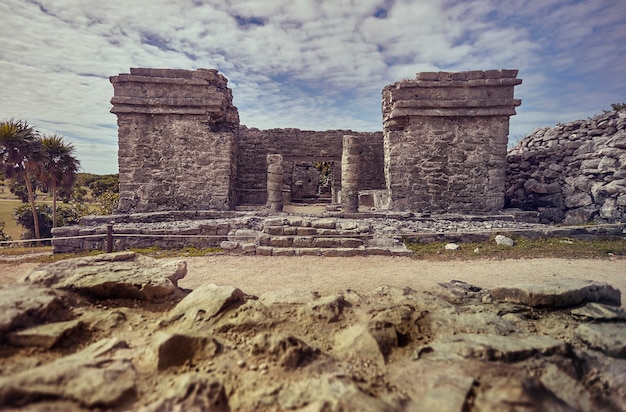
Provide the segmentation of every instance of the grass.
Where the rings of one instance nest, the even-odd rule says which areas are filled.
[[[0,221],[5,222],[4,232],[11,237],[12,240],[19,240],[23,232],[23,228],[17,224],[14,215],[15,209],[22,205],[22,202],[16,199],[12,200],[6,199],[0,199]]]
[[[424,244],[406,241],[406,246],[413,251],[416,259],[435,261],[475,260],[482,259],[502,260],[507,259],[559,258],[572,259],[602,259],[618,257],[626,257],[626,239],[600,239],[589,241],[585,241],[563,238],[553,238],[531,239],[517,238],[515,246],[511,247],[498,245],[493,241],[460,244],[459,250],[445,250],[445,243],[439,242]],[[92,256],[105,253],[99,250],[68,254],[52,254],[52,247],[17,247],[15,248],[0,248],[0,263],[11,264],[17,264],[26,262],[41,263],[51,263],[70,258]],[[162,249],[157,247],[129,249],[135,253],[155,258],[199,257],[222,252],[222,248],[203,248],[187,247],[180,249]]]
[[[131,248],[129,250],[139,254],[157,258],[184,257],[200,257],[208,254],[219,253],[224,250],[220,248],[211,248],[213,247],[199,249],[194,247],[186,247],[179,249],[161,249],[157,247],[151,247],[149,248]]]
[[[95,250],[73,253],[53,254],[51,245],[42,247],[22,247],[0,248],[0,263],[7,264],[34,263],[52,263],[67,259],[81,257],[94,256],[106,253],[102,250]],[[156,258],[196,257],[203,256],[214,253],[219,253],[223,251],[221,248],[203,248],[187,247],[180,249],[161,249],[157,247],[152,247],[148,248],[132,248],[128,250],[138,254]]]
[[[20,240],[25,230],[23,227],[17,224],[14,214],[16,209],[24,204],[14,195],[10,192],[8,182],[6,179],[4,182],[0,181],[0,221],[5,222],[4,232],[14,240]],[[36,204],[47,204],[51,206],[52,204],[51,195],[44,193],[38,191],[37,194],[39,200]],[[85,205],[93,210],[94,204],[86,201]],[[57,206],[63,205],[62,201],[58,200],[57,202]]]
[[[509,247],[497,244],[493,241],[470,243],[461,243],[458,250],[445,250],[445,242],[423,244],[405,241],[406,246],[414,252],[416,258],[420,259],[440,261],[455,260],[500,259],[563,258],[570,259],[622,257],[626,256],[626,239],[599,239],[588,241],[564,238],[547,238],[533,239],[517,238],[515,246]]]

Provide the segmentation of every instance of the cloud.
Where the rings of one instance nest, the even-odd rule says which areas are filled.
[[[276,0],[251,1],[221,0],[106,0],[5,0],[0,3],[0,13],[7,17],[0,29],[1,48],[0,53],[0,117],[26,118],[38,128],[65,135],[75,143],[78,155],[88,172],[115,173],[117,138],[115,116],[109,113],[113,90],[107,77],[128,71],[129,67],[217,68],[229,79],[242,122],[252,127],[296,127],[312,129],[349,128],[356,130],[381,130],[380,93],[383,86],[422,71],[518,68],[524,83],[516,89],[516,96],[524,101],[511,121],[511,136],[530,133],[534,128],[590,115],[626,98],[626,85],[622,78],[626,45],[626,10],[613,0],[520,0],[504,4],[498,0],[364,0],[360,1]]]

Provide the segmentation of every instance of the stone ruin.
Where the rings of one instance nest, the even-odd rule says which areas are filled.
[[[508,207],[538,211],[540,220],[545,223],[559,223],[569,225],[592,223],[599,224],[626,222],[626,109],[611,111],[586,119],[560,124],[552,128],[541,128],[524,138],[508,154],[506,203]]]
[[[131,69],[129,73],[111,77],[114,92],[112,113],[117,114],[119,131],[120,213],[132,213],[177,210],[234,210],[239,206],[266,205],[277,212],[283,203],[319,197],[319,171],[314,165],[326,163],[331,171],[326,192],[332,202],[353,213],[361,206],[407,212],[489,212],[501,210],[505,203],[505,176],[509,121],[520,101],[513,98],[514,86],[521,83],[516,70],[496,70],[453,73],[418,73],[416,78],[389,85],[383,89],[383,132],[361,133],[345,130],[319,132],[290,129],[259,130],[242,126],[225,77],[214,70]]]
[[[84,217],[79,225],[53,229],[55,254],[103,248],[110,224],[115,233],[114,250],[148,247],[175,248],[186,246],[216,247],[235,252],[276,256],[313,255],[318,256],[411,255],[403,242],[408,239],[422,243],[441,241],[460,243],[485,241],[500,233],[516,237],[564,237],[582,239],[623,236],[626,211],[626,116],[623,111],[538,131],[522,141],[507,157],[509,118],[521,102],[514,98],[514,87],[521,83],[516,70],[420,73],[414,79],[398,82],[383,88],[383,132],[356,132],[349,130],[310,131],[295,129],[260,130],[241,125],[226,78],[214,70],[131,69],[130,73],[111,77],[115,92],[112,111],[118,116],[119,142],[120,201],[117,215]],[[320,212],[298,207],[308,202],[327,203]],[[591,226],[545,226],[552,223],[580,224],[591,221],[598,224]]]

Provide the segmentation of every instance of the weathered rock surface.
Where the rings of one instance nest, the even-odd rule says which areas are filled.
[[[190,322],[206,322],[210,321],[221,312],[226,310],[231,306],[235,306],[244,303],[244,294],[240,289],[229,286],[219,286],[212,284],[206,284],[192,292],[177,304],[175,308],[170,311],[169,320],[171,322],[181,319]]]
[[[561,341],[545,336],[504,336],[488,334],[467,334],[448,335],[444,339],[432,341],[428,346],[418,348],[414,356],[417,359],[433,359],[437,360],[448,359],[477,359],[489,361],[517,362],[536,355],[549,356],[554,354],[567,355],[567,345]]]
[[[586,344],[591,349],[598,350],[609,356],[619,358],[626,358],[626,328],[624,323],[602,323],[600,324],[583,324],[577,327],[575,331],[576,337]]]
[[[200,376],[195,373],[189,373],[180,377],[173,388],[166,394],[164,398],[156,401],[140,410],[142,412],[159,412],[163,411],[176,412],[228,412],[231,410],[228,404],[228,399],[226,395],[224,386],[218,381],[212,380],[210,376]]]
[[[187,271],[185,262],[164,262],[138,255],[132,252],[120,252],[116,253],[64,260],[37,268],[28,273],[21,281],[27,283],[67,290],[73,290],[85,295],[93,296],[104,299],[137,299],[151,301],[157,301],[179,299],[183,296],[177,285],[178,280],[184,277]]]
[[[22,284],[1,295],[11,304],[2,308],[25,311],[3,323],[5,340],[0,343],[0,406],[39,410],[81,410],[201,411],[260,410],[458,411],[515,410],[592,411],[609,410],[626,411],[626,321],[618,290],[606,284],[590,281],[570,281],[487,290],[456,280],[443,282],[431,290],[420,291],[382,286],[364,295],[348,290],[327,296],[299,290],[276,291],[256,298],[232,286],[203,285],[176,303],[156,304],[142,299],[129,300],[126,294],[104,300],[83,297],[78,289],[56,289],[61,280],[72,278],[67,272],[47,287]],[[100,261],[94,261],[93,278],[110,276]],[[61,307],[67,319],[54,319],[54,307]],[[34,291],[36,298],[15,295],[15,291]],[[38,273],[59,273],[54,263],[51,270],[41,267]]]
[[[0,288],[0,337],[5,333],[12,330],[39,324],[51,319],[64,317],[65,306],[60,298],[58,293],[50,289],[32,285],[20,285]]]
[[[580,317],[584,319],[603,321],[617,321],[619,320],[626,321],[626,311],[620,307],[610,306],[592,302],[581,307],[575,308],[570,311],[572,315]]]
[[[564,308],[577,306],[589,302],[595,302],[618,306],[621,304],[621,294],[619,290],[606,283],[576,279],[564,279],[542,284],[526,284],[495,288],[491,290],[491,296],[494,300],[506,302],[518,303],[534,307],[555,307]]]
[[[19,346],[34,346],[49,349],[55,346],[64,339],[69,337],[78,331],[83,327],[83,323],[79,320],[71,320],[64,322],[58,322],[50,323],[15,332],[8,335],[8,340],[12,345]]]
[[[110,338],[93,344],[79,352],[56,360],[50,363],[8,376],[0,376],[0,404],[22,406],[40,399],[60,399],[73,400],[86,407],[110,407],[115,406],[129,399],[134,393],[136,385],[136,372],[130,359],[126,358],[117,359],[111,358],[110,354],[117,349],[125,348],[128,344],[115,338]]]

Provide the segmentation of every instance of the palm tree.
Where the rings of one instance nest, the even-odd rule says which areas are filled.
[[[24,181],[27,189],[29,201],[33,215],[34,229],[36,239],[40,239],[39,221],[35,201],[34,189],[31,180],[41,175],[42,158],[44,154],[38,137],[38,133],[25,121],[11,119],[11,120],[0,122],[0,163],[7,178],[16,178]]]
[[[44,185],[51,189],[53,201],[53,227],[57,227],[57,209],[56,205],[57,199],[57,190],[62,189],[71,190],[76,179],[77,173],[80,167],[80,163],[73,155],[75,148],[71,143],[66,143],[63,137],[55,134],[43,136],[40,140],[44,151],[46,155],[43,160],[43,172],[40,177]]]

